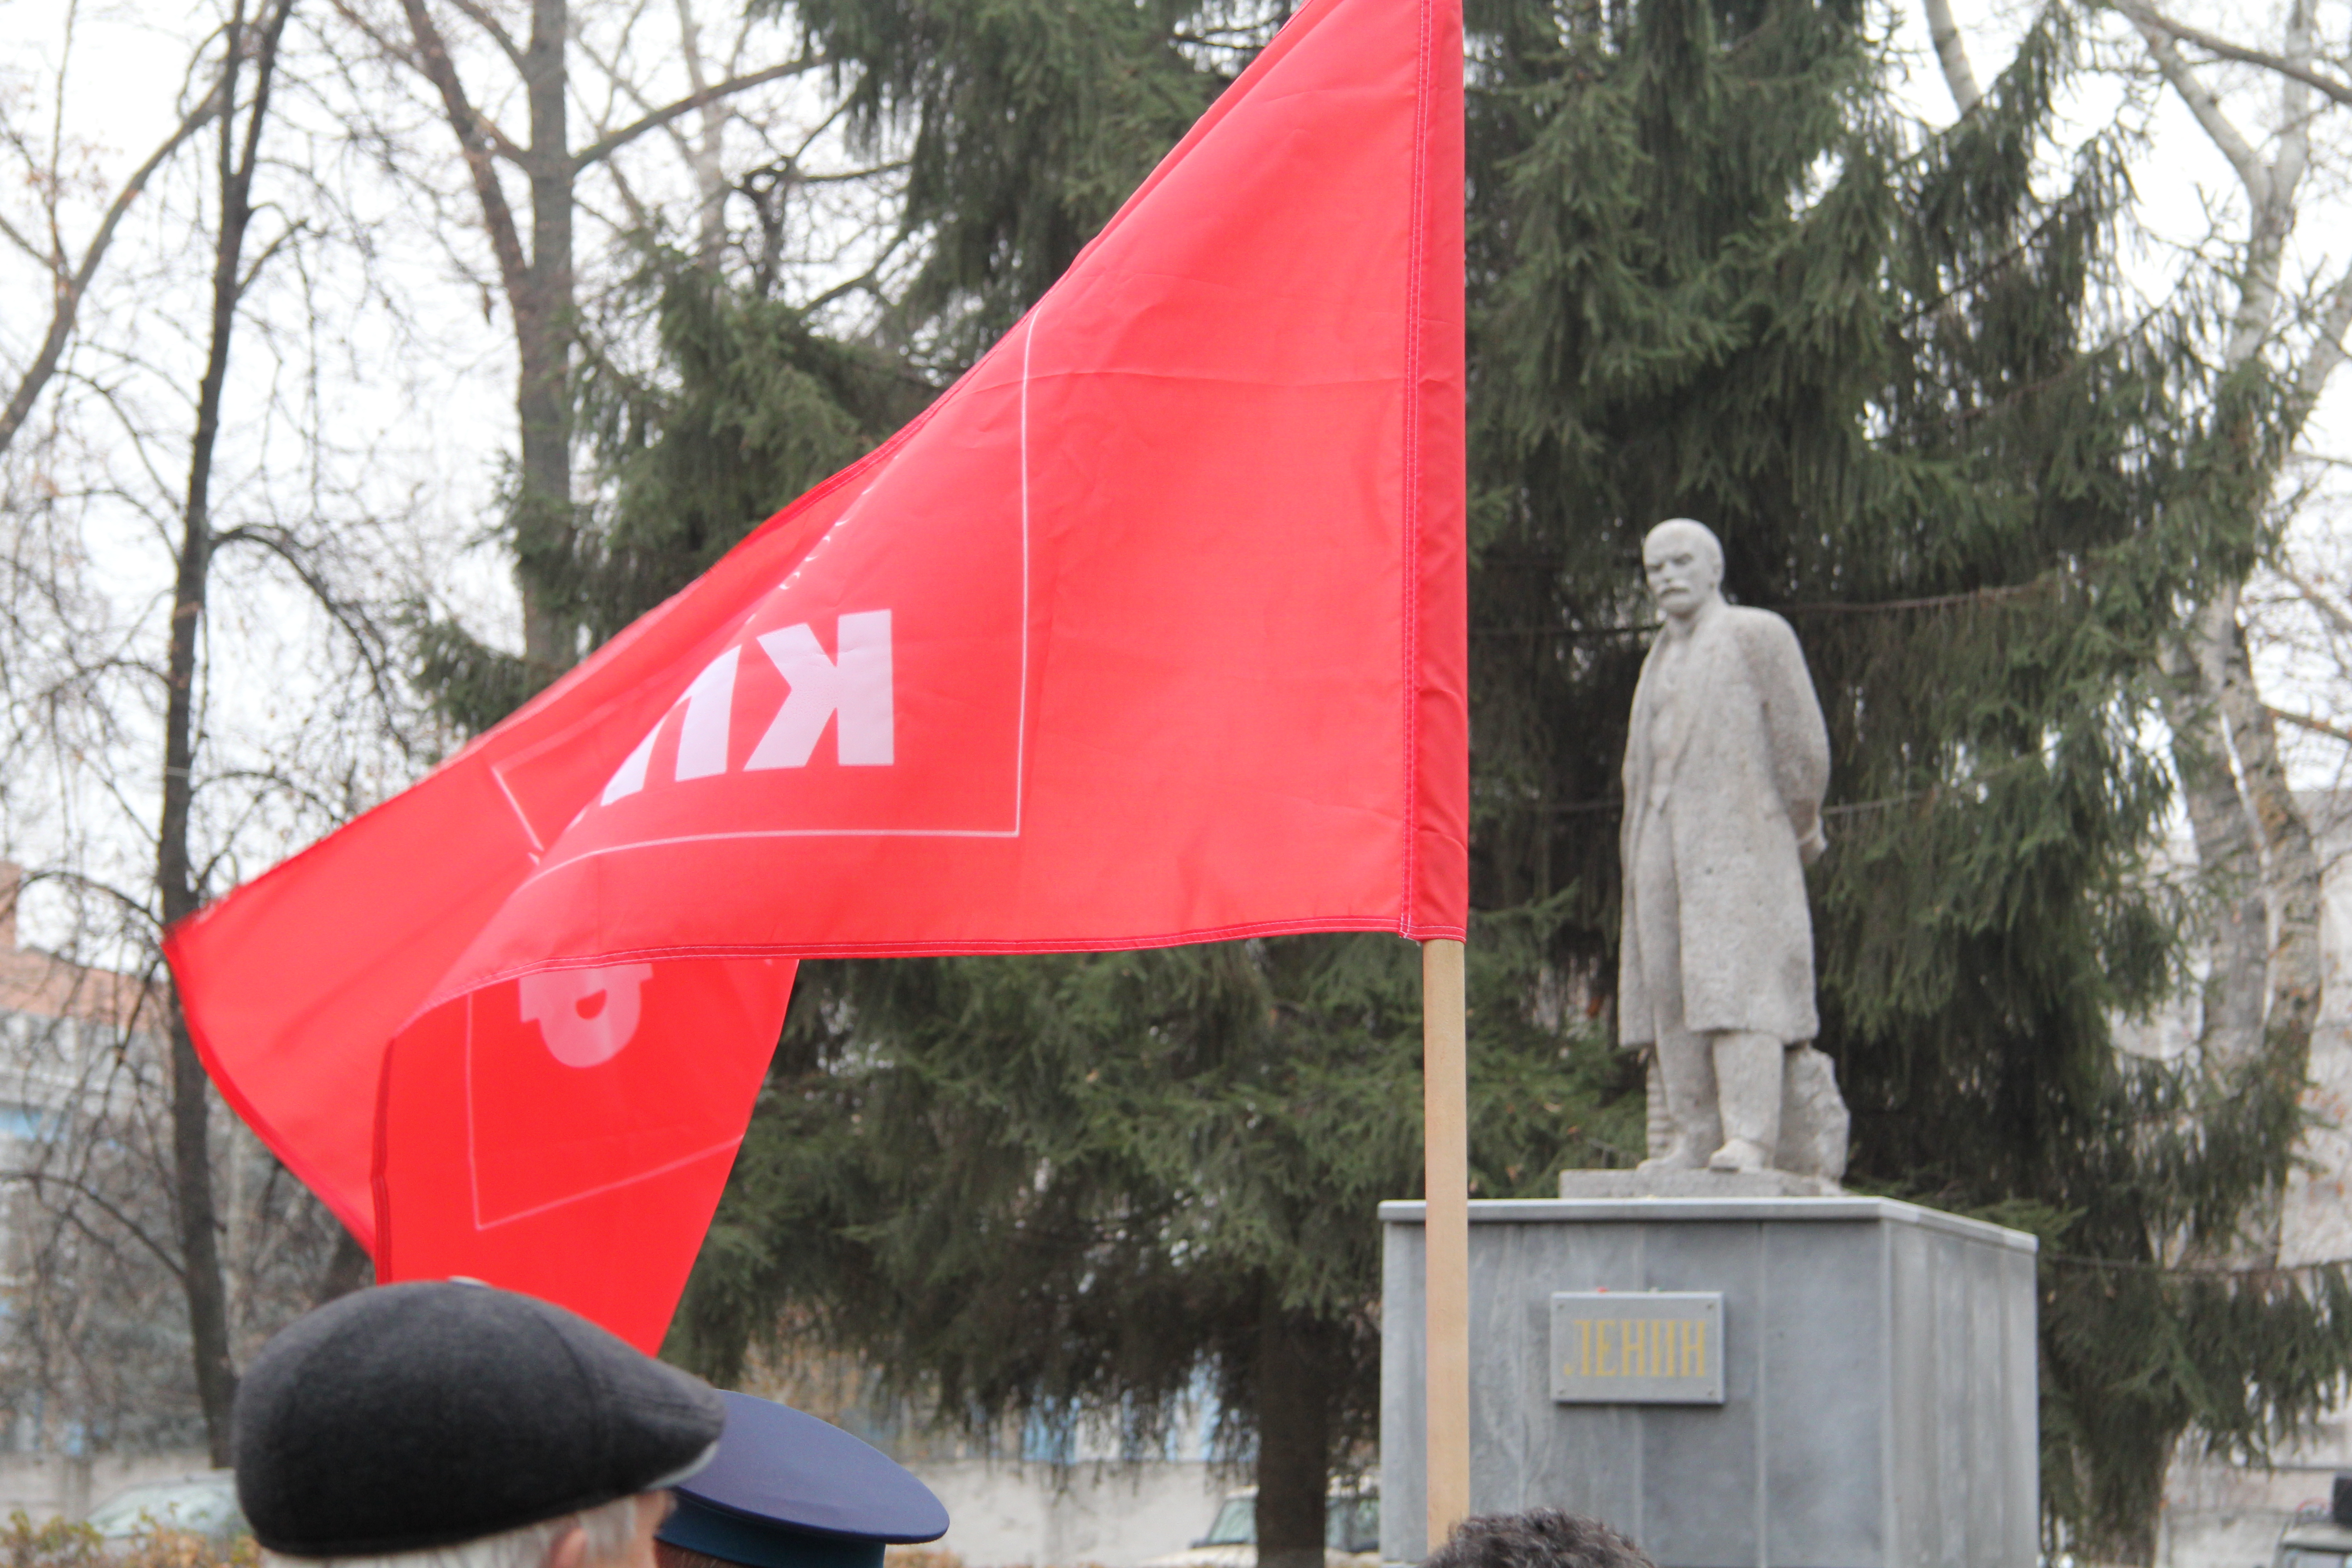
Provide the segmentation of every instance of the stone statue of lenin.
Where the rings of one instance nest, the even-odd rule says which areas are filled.
[[[1826,729],[1794,632],[1778,615],[1724,603],[1721,545],[1706,526],[1680,518],[1659,524],[1643,542],[1645,579],[1665,619],[1644,661],[1633,701],[1623,768],[1622,917],[1618,1015],[1622,1044],[1654,1047],[1654,1093],[1664,1090],[1664,1140],[1642,1168],[1752,1172],[1774,1168],[1781,1137],[1783,1071],[1818,1031],[1810,919],[1802,870],[1826,847],[1820,812],[1829,765]],[[1836,1150],[1811,1163],[1832,1181],[1843,1168],[1843,1108],[1830,1079],[1826,1089],[1837,1110]]]

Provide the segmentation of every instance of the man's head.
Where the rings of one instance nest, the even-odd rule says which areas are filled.
[[[1556,1510],[1539,1510],[1523,1513],[1472,1517],[1458,1524],[1447,1542],[1427,1559],[1423,1568],[1654,1568],[1649,1560],[1631,1541],[1595,1519]]]
[[[1671,519],[1655,526],[1646,536],[1643,549],[1645,579],[1662,611],[1674,620],[1685,623],[1718,596],[1723,570],[1722,548],[1713,532],[1701,523],[1686,519]]]
[[[423,1283],[385,1287],[349,1296],[298,1321],[267,1344],[239,1385],[233,1434],[239,1500],[266,1554],[308,1561],[433,1563],[438,1568],[614,1568],[651,1563],[651,1536],[670,1506],[667,1488],[700,1467],[714,1451],[726,1413],[718,1394],[698,1380],[652,1360],[583,1318],[531,1298],[469,1284]]]

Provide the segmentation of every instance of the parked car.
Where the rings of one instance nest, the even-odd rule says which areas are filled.
[[[1207,1533],[1183,1551],[1148,1560],[1139,1568],[1256,1568],[1255,1514],[1256,1489],[1252,1487],[1226,1494]],[[1370,1490],[1333,1491],[1327,1500],[1325,1568],[1376,1568],[1379,1562],[1379,1497]]]
[[[223,1540],[250,1531],[237,1502],[233,1471],[226,1468],[194,1473],[164,1480],[135,1484],[112,1494],[89,1514],[87,1521],[108,1543],[126,1542],[157,1527]]]
[[[2308,1505],[2299,1510],[2282,1531],[2271,1568],[2347,1568],[2347,1556],[2352,1556],[2352,1475],[2339,1475],[2334,1479],[2332,1502]]]

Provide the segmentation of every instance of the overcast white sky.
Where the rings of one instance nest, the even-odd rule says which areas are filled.
[[[445,363],[420,364],[413,350],[383,349],[403,363],[383,365],[381,421],[405,425],[411,447],[431,455],[415,478],[447,492],[442,504],[457,512],[479,510],[504,453],[511,449],[511,357],[501,321],[485,321],[466,307],[468,289],[427,253],[394,259],[411,271],[403,285],[428,295],[425,310],[440,307]],[[183,11],[129,0],[84,0],[77,8],[77,68],[67,97],[68,130],[89,142],[96,168],[110,183],[169,129],[187,56]],[[2150,153],[2136,171],[2144,223],[2164,242],[2191,244],[2241,205],[2229,166],[2175,100],[2160,94]],[[2352,244],[2342,166],[2325,161],[2309,176],[2313,200],[2297,238],[2302,268],[2344,265]],[[65,0],[0,0],[0,59],[19,72],[39,71],[58,58]],[[1961,23],[1979,78],[1989,81],[2006,61],[2032,11],[2028,0],[1958,0]],[[1895,41],[1913,61],[1906,95],[1923,119],[1941,125],[1953,118],[1953,105],[1935,67],[1916,0],[1895,8]],[[2276,5],[2179,0],[2175,9],[2234,35],[2265,40],[2276,30]],[[2216,76],[2230,108],[2251,133],[2261,134],[2273,114],[2272,84],[2256,72],[2242,69]],[[2345,458],[2344,411],[2352,400],[2352,374],[2338,375],[2310,443],[2317,452]],[[2086,132],[2116,118],[2125,96],[2111,83],[2094,80],[2078,90],[2071,106],[2074,122]],[[2160,292],[2179,268],[2179,259],[2160,244],[2143,248],[2138,264],[2147,289]],[[0,308],[0,342],[16,352],[35,312]],[[2338,111],[2320,131],[2352,151],[2352,111]],[[396,383],[415,377],[413,395],[394,395]]]

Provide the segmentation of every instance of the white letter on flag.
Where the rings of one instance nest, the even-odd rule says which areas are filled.
[[[677,700],[688,709],[681,725],[674,776],[679,780],[713,775],[725,771],[733,688],[740,649],[731,646],[707,666]],[[652,754],[662,724],[658,721],[622,764],[601,795],[601,804],[607,805],[644,789]]]
[[[788,697],[746,763],[746,771],[797,767],[807,764],[828,719],[838,716],[837,759],[842,765],[889,765],[895,761],[890,614],[888,610],[841,615],[837,624],[838,659],[829,658],[805,623],[764,635],[757,639],[790,688]]]
[[[719,774],[726,771],[730,711],[740,648],[730,647],[699,674],[682,697],[687,711],[681,722],[674,777],[679,781]]]

